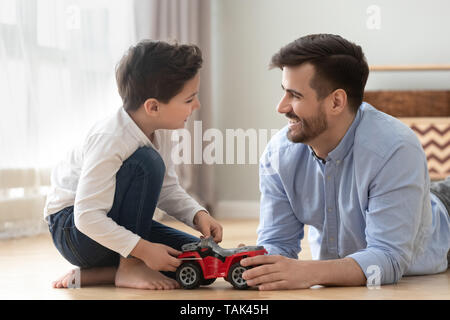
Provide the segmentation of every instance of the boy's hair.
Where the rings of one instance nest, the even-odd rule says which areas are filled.
[[[307,62],[313,65],[315,69],[315,74],[309,85],[316,91],[319,100],[324,98],[337,89],[343,89],[347,93],[348,103],[352,111],[356,113],[363,99],[364,90],[367,80],[369,72],[369,68],[365,57],[361,47],[337,35],[327,34],[315,34],[302,37],[281,48],[271,59],[270,69],[276,67],[281,69],[285,66],[296,66]]]
[[[121,59],[116,67],[116,79],[119,93],[123,102],[123,106],[125,110],[136,111],[148,98],[154,98],[163,103],[167,103],[176,95],[181,91],[185,83],[196,75],[202,64],[202,57],[201,50],[195,45],[188,45],[170,44],[166,42],[160,41],[143,40],[134,46],[130,47]]]

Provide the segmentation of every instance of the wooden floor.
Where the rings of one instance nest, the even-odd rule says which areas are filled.
[[[0,299],[125,299],[204,300],[241,300],[264,299],[278,300],[317,299],[450,299],[450,271],[441,274],[416,277],[404,277],[397,285],[387,285],[377,289],[369,289],[365,287],[333,288],[322,287],[318,286],[310,289],[285,291],[261,292],[255,289],[243,291],[232,289],[231,285],[220,278],[210,286],[194,290],[150,291],[119,288],[108,286],[89,287],[76,289],[51,289],[51,282],[69,270],[73,267],[61,257],[54,247],[49,234],[38,236],[6,241],[0,241]],[[224,240],[220,245],[225,248],[235,247],[240,243],[253,246],[256,242],[256,229],[258,222],[254,220],[236,220],[232,221],[222,221],[224,228]],[[175,221],[163,221],[167,224],[192,233],[198,235],[195,231]],[[302,244],[304,249],[300,255],[300,259],[310,259],[310,253],[306,240]]]

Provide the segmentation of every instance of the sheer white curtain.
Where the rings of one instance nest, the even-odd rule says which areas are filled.
[[[1,109],[0,126],[0,149],[4,154],[0,159],[0,167],[34,166],[43,167],[50,166],[61,157],[61,153],[72,146],[96,120],[115,110],[121,103],[115,84],[114,67],[127,47],[135,41],[133,1],[77,0],[1,0],[0,5],[0,83]]]
[[[13,186],[15,190],[20,188],[14,175],[10,168],[50,168],[76,143],[80,141],[93,123],[115,111],[122,103],[117,92],[114,75],[114,67],[126,49],[136,41],[136,35],[133,0],[110,1],[106,0],[0,0],[0,169],[8,173],[0,176],[0,237],[18,230],[7,230],[8,220],[13,213],[5,206],[1,206],[11,198],[11,190],[1,190]],[[26,197],[27,192],[16,192],[16,197]],[[16,221],[14,228],[21,229],[20,221]],[[36,208],[27,208],[31,213]],[[23,220],[27,220],[26,214]]]

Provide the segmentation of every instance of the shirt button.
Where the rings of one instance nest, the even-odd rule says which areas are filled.
[[[329,174],[327,177],[327,180],[330,180],[331,178],[331,176]]]
[[[339,164],[340,162],[340,160],[336,160],[336,163]]]
[[[334,241],[334,238],[332,237],[331,236],[329,240],[332,242]]]
[[[332,212],[332,208],[328,208],[328,212]]]

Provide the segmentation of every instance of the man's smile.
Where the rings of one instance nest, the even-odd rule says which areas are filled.
[[[286,116],[289,120],[288,123],[290,128],[294,128],[301,125],[301,123],[300,119],[296,116],[290,113],[286,114]]]

